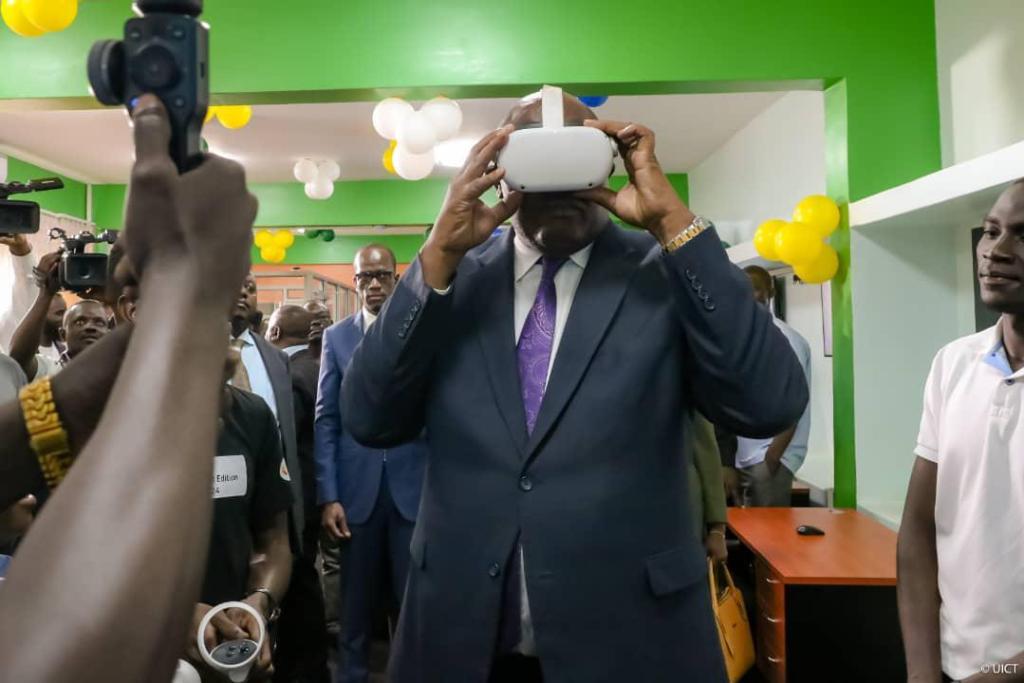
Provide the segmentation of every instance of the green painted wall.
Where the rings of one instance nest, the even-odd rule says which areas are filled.
[[[60,177],[66,186],[62,189],[16,196],[12,199],[26,200],[39,203],[41,208],[48,211],[84,219],[86,215],[87,205],[87,185],[62,175],[9,156],[8,165],[7,181],[25,181],[47,177]]]
[[[745,2],[705,2],[701,0],[636,0],[625,13],[621,3],[610,0],[522,0],[496,15],[494,6],[474,0],[438,0],[434,2],[359,0],[308,0],[287,4],[276,0],[218,0],[210,2],[204,18],[212,25],[212,75],[215,100],[222,103],[301,102],[375,99],[392,94],[421,99],[440,93],[455,97],[518,96],[547,81],[580,92],[612,94],[760,90],[800,87],[826,89],[829,142],[829,191],[845,204],[936,170],[940,165],[934,0],[857,0]],[[28,41],[0,31],[0,62],[6,68],[0,98],[59,98],[61,107],[90,103],[82,66],[92,40],[119,35],[129,2],[84,2],[75,26],[63,33]],[[857,274],[846,235],[832,238],[841,253],[843,271],[834,283],[836,499],[840,505],[855,505],[854,418],[852,281]]]

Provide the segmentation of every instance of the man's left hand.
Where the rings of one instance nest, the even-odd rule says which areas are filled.
[[[617,192],[607,187],[602,187],[579,192],[577,196],[594,201],[610,211],[625,222],[649,230],[663,245],[670,241],[691,224],[694,216],[670,184],[655,155],[655,135],[650,129],[637,124],[598,120],[586,120],[585,125],[601,130],[616,142],[630,181]]]
[[[6,245],[13,256],[25,256],[31,253],[32,249],[31,245],[24,234],[17,234],[11,235],[3,233],[0,237],[0,245]]]
[[[765,463],[771,475],[774,476],[779,470],[781,466],[781,452],[776,454],[769,451],[766,455],[765,459]]]

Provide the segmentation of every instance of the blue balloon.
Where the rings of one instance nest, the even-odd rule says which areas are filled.
[[[609,97],[607,96],[580,96],[579,99],[582,103],[590,107],[600,107],[608,101]]]

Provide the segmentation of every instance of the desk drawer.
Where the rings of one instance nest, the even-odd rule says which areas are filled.
[[[768,614],[774,617],[782,617],[784,613],[784,586],[780,578],[759,556],[755,561],[756,594],[758,607]]]
[[[786,683],[786,670],[784,658],[780,655],[759,647],[757,655],[757,663],[758,669],[767,683]]]
[[[760,607],[757,616],[756,630],[759,649],[763,649],[770,652],[777,657],[785,655],[785,620],[781,617],[775,617]]]

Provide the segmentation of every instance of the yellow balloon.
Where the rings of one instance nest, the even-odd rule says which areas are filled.
[[[44,32],[33,24],[25,17],[21,0],[2,0],[2,5],[0,5],[0,14],[8,27],[16,34],[23,37],[34,37],[42,35]]]
[[[294,236],[290,230],[277,230],[273,236],[273,245],[286,249],[294,244]]]
[[[274,241],[273,234],[268,230],[262,229],[255,232],[254,242],[255,246],[262,249],[273,245]]]
[[[794,273],[804,282],[811,284],[825,283],[836,275],[839,265],[838,254],[831,246],[825,245],[821,253],[815,260],[808,264],[794,267]]]
[[[209,106],[206,115],[204,119],[204,124],[209,123],[213,119],[217,112],[217,106]]]
[[[840,212],[838,206],[831,198],[821,195],[812,195],[803,199],[797,206],[793,214],[793,220],[808,225],[825,238],[837,229],[840,221]]]
[[[270,263],[281,263],[285,258],[285,249],[275,245],[271,245],[261,249],[260,255],[263,260]]]
[[[392,140],[383,155],[382,162],[383,166],[389,173],[394,175],[396,172],[393,163],[393,155],[397,145],[397,141]]]
[[[78,0],[21,0],[22,11],[26,19],[43,32],[56,32],[61,31],[69,27],[76,17],[78,9]]]
[[[252,115],[252,108],[248,105],[235,105],[233,106],[224,106],[218,107],[217,115],[221,123],[225,128],[232,129],[239,129],[247,125],[251,119]]]
[[[753,242],[756,251],[763,258],[770,261],[775,261],[779,259],[775,246],[775,240],[777,232],[786,225],[785,221],[777,219],[773,219],[764,222],[760,225],[755,233]]]
[[[779,259],[794,266],[812,263],[818,257],[825,245],[820,234],[808,225],[796,222],[791,222],[779,229],[776,235],[775,246]]]

